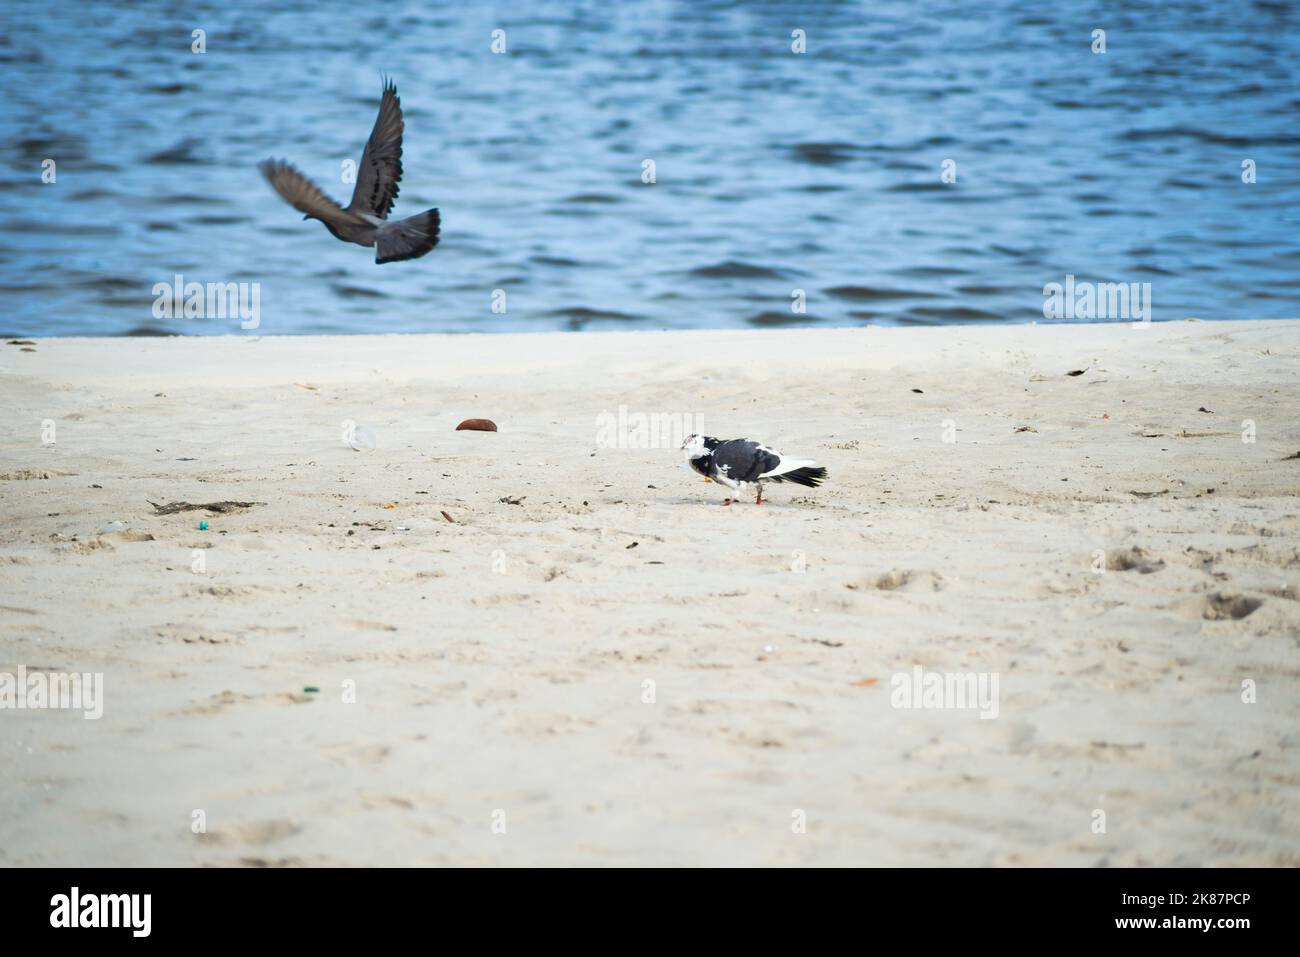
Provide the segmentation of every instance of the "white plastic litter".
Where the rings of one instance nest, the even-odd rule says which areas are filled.
[[[377,436],[373,429],[364,425],[357,425],[351,432],[348,439],[348,443],[352,449],[359,451],[364,450],[372,450],[377,448]]]

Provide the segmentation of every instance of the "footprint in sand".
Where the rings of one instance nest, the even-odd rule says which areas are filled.
[[[78,554],[88,554],[97,551],[104,550],[112,552],[116,550],[112,543],[101,538],[97,538],[84,541],[76,541],[67,547],[56,547],[55,552],[68,551]]]
[[[234,644],[243,644],[242,639],[237,633],[209,628],[187,623],[163,623],[150,628],[148,632],[154,639],[162,641],[178,641],[188,644],[209,644],[213,645]]]
[[[284,692],[272,695],[251,695],[238,693],[228,689],[173,713],[177,715],[188,716],[220,713],[232,705],[260,701],[282,704],[305,704],[315,702],[320,695],[297,692]]]
[[[287,857],[274,859],[261,857],[241,857],[237,863],[241,866],[255,868],[277,868],[304,867],[308,865],[303,859],[295,857]]]
[[[300,833],[302,828],[290,820],[284,819],[265,820],[224,825],[206,833],[196,835],[197,839],[203,843],[221,846],[259,846],[272,843]]]
[[[1239,594],[1214,593],[1206,598],[1202,616],[1206,620],[1239,620],[1247,617],[1263,605],[1262,600]]]
[[[1141,574],[1148,574],[1156,572],[1165,567],[1165,562],[1160,559],[1151,557],[1141,548],[1134,546],[1126,549],[1113,551],[1107,555],[1106,564],[1107,570],[1118,571],[1136,570]]]
[[[894,569],[878,576],[867,576],[844,585],[850,590],[911,591],[939,591],[944,588],[943,576],[937,572],[925,570]]]
[[[75,476],[77,473],[58,470],[54,469],[34,470],[22,469],[0,473],[0,481],[46,480],[53,477],[68,476]]]
[[[223,585],[209,585],[205,586],[198,586],[195,590],[195,595],[203,595],[220,598],[246,598],[256,595],[253,589],[241,586]]]

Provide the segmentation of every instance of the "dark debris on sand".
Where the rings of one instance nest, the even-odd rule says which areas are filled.
[[[186,511],[203,510],[218,513],[225,513],[249,508],[266,503],[254,502],[224,501],[207,503],[192,503],[180,501],[160,505],[156,503],[148,502],[155,510],[154,515],[167,515]]]

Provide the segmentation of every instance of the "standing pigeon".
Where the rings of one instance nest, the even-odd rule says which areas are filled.
[[[827,478],[827,470],[808,459],[788,459],[764,445],[745,439],[722,440],[692,433],[680,447],[686,451],[688,465],[707,479],[726,485],[738,493],[751,483],[757,486],[757,505],[763,504],[762,487],[764,482],[790,482],[815,489]],[[735,499],[728,497],[721,504],[730,505]]]
[[[418,258],[432,250],[439,242],[440,216],[437,208],[408,218],[389,222],[387,218],[398,194],[402,174],[401,143],[404,127],[400,103],[394,84],[389,79],[384,85],[378,117],[363,152],[352,199],[346,208],[341,207],[287,161],[270,159],[259,164],[259,169],[279,195],[307,218],[319,219],[337,239],[376,249],[376,262],[380,264]]]

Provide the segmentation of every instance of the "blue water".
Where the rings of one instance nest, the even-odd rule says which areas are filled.
[[[857,3],[665,2],[363,3],[226,1],[178,5],[77,3],[0,4],[0,332],[11,335],[238,334],[238,319],[154,319],[152,286],[181,274],[189,282],[260,282],[262,334],[895,324],[1041,321],[1046,282],[1150,282],[1153,319],[1300,316],[1300,9],[1288,3],[888,2]],[[341,243],[276,199],[254,168],[263,157],[284,156],[346,203],[341,161],[358,157],[377,110],[381,71],[395,78],[406,114],[405,175],[394,216],[441,208],[443,244],[422,260],[376,266],[372,250]],[[206,29],[207,53],[190,52],[193,29]],[[492,30],[505,29],[508,53],[491,52]],[[807,32],[807,54],[790,51],[794,29]],[[56,160],[57,182],[40,182],[44,158]],[[1107,53],[1090,51],[1095,28],[1106,30]],[[792,290],[805,290],[807,313],[791,312]],[[655,160],[657,183],[642,183],[642,160]],[[1242,160],[1256,162],[1257,183],[1242,183]],[[940,182],[941,165],[955,160],[957,183]],[[495,289],[505,290],[506,313],[492,312]]]

